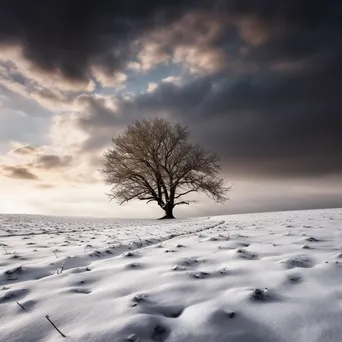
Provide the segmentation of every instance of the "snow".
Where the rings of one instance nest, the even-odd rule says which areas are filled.
[[[159,341],[220,342],[341,341],[342,327],[342,209],[321,210],[221,216],[183,220],[160,221],[60,218],[36,216],[0,215],[0,341],[117,341],[150,342]],[[49,320],[60,330],[64,337],[53,327]]]

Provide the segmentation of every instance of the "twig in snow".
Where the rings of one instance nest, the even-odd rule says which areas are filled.
[[[49,315],[44,316],[46,317],[46,318],[51,324],[59,333],[63,338],[66,338],[66,335],[65,335],[58,329],[54,323],[50,320]]]
[[[54,250],[53,252],[57,259],[58,259],[58,255],[56,253],[57,250]]]
[[[19,302],[16,302],[25,312],[26,310]]]
[[[6,275],[11,275],[17,272],[20,272],[22,270],[22,266],[18,266],[18,267],[11,269],[10,269],[6,271],[5,272]]]
[[[140,241],[140,247],[144,246],[143,245],[141,238],[137,235],[136,235]]]
[[[62,274],[64,267],[64,263],[59,270],[57,267],[57,269],[53,271],[51,275],[55,274],[55,272],[58,274]]]
[[[61,274],[62,273],[64,268],[64,263],[59,270],[57,268],[57,274]]]

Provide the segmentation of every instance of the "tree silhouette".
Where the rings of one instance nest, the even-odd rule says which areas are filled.
[[[203,192],[217,202],[222,202],[226,200],[225,194],[229,189],[219,174],[220,167],[218,163],[219,159],[216,155],[205,150],[198,145],[190,142],[187,127],[178,124],[174,125],[164,119],[156,118],[148,120],[137,121],[123,132],[112,139],[113,147],[105,152],[103,162],[104,167],[102,171],[105,176],[106,183],[110,185],[111,189],[108,195],[111,200],[116,199],[122,204],[134,199],[145,200],[149,202],[156,202],[165,212],[164,218],[174,218],[173,213],[174,206],[188,204],[193,201],[184,200],[183,196],[197,192]]]

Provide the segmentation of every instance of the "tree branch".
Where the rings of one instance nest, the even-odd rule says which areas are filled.
[[[189,190],[184,192],[176,195],[174,198],[175,199],[179,198],[179,197],[183,196],[192,192],[196,192],[199,190],[195,189],[191,189]]]
[[[192,201],[183,201],[175,203],[174,206],[181,205],[186,204],[184,205],[189,205],[191,203],[196,203],[196,201],[194,200],[190,200]]]

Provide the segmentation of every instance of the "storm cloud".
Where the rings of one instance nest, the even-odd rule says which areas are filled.
[[[195,8],[195,4],[204,5],[208,1],[180,0],[172,0],[160,1],[156,0],[140,1],[136,0],[120,1],[89,1],[78,0],[71,2],[67,0],[55,0],[47,2],[42,0],[18,0],[10,1],[6,0],[1,2],[0,9],[0,44],[5,46],[18,45],[23,49],[24,56],[44,71],[53,72],[57,71],[67,78],[74,79],[87,79],[91,74],[91,67],[98,66],[107,71],[120,70],[132,53],[130,43],[140,35],[149,30],[172,21],[189,10]]]
[[[120,70],[128,60],[135,57],[136,52],[131,43],[154,30],[158,30],[166,27],[188,13],[204,12],[217,18],[224,29],[216,38],[214,44],[229,51],[237,44],[234,34],[237,26],[244,40],[257,47],[250,56],[253,60],[257,58],[263,61],[301,58],[309,54],[318,52],[318,48],[329,48],[329,45],[337,43],[341,28],[339,17],[341,10],[338,2],[309,1],[277,1],[267,0],[245,1],[229,0],[225,1],[197,0],[148,0],[143,2],[138,0],[116,1],[81,1],[55,0],[47,2],[42,0],[4,0],[0,6],[0,45],[5,46],[20,46],[25,57],[44,71],[59,72],[66,78],[75,79],[84,79],[90,76],[92,67],[97,66],[107,71]],[[204,34],[205,20],[193,27],[190,19],[183,23],[193,30],[200,29],[199,34]],[[176,32],[170,45],[180,41],[189,41],[189,37],[183,32]]]
[[[230,172],[251,175],[278,176],[285,177],[342,174],[342,157],[340,152],[342,148],[342,122],[340,97],[338,87],[334,82],[323,82],[331,71],[332,65],[327,66],[314,74],[306,70],[294,70],[286,73],[271,71],[244,77],[232,82],[229,77],[229,73],[201,79],[180,86],[173,84],[161,84],[155,91],[138,96],[133,100],[119,102],[117,111],[102,106],[101,100],[93,100],[89,103],[87,115],[79,117],[78,124],[81,129],[88,131],[90,135],[84,146],[85,150],[91,150],[106,145],[117,128],[126,124],[139,117],[151,115],[159,115],[166,111],[173,119],[188,125],[197,141],[222,156],[225,166]]]

